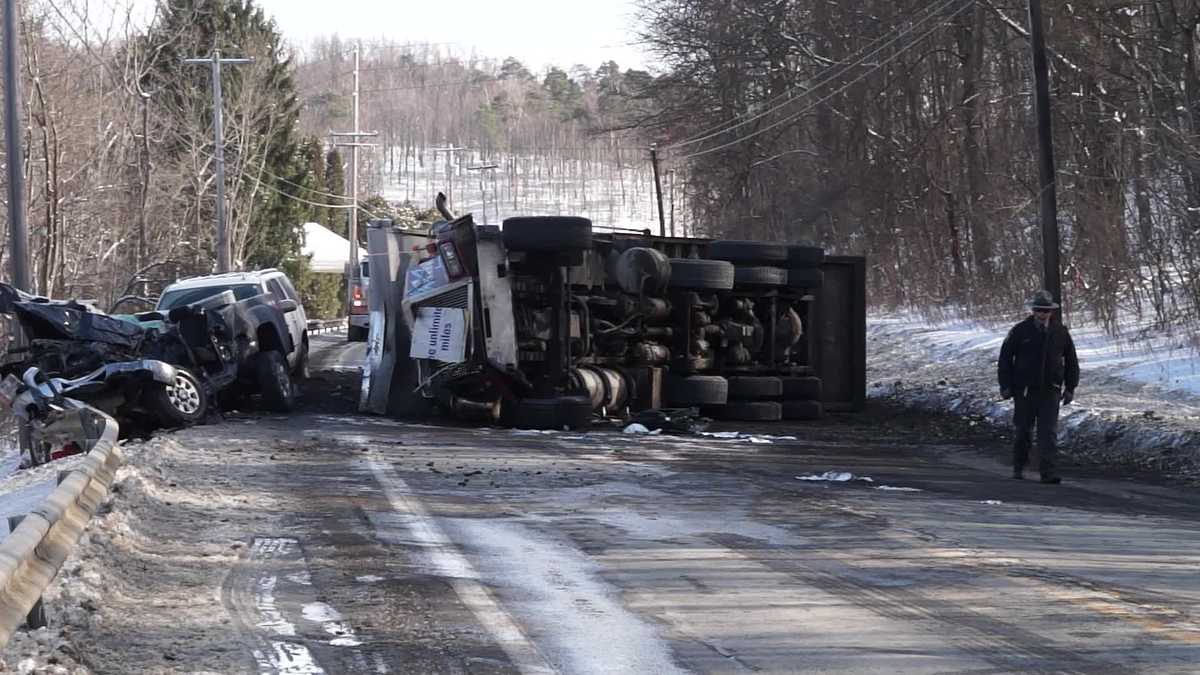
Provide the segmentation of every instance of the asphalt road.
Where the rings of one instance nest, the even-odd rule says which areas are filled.
[[[1200,656],[1200,500],[1194,489],[1123,481],[1070,471],[1061,487],[1008,479],[1002,441],[989,431],[884,407],[807,424],[716,428],[762,434],[756,438],[630,436],[613,429],[551,434],[416,424],[356,416],[334,396],[309,396],[321,404],[290,418],[242,418],[203,431],[214,442],[242,443],[237,460],[249,468],[235,489],[268,496],[276,507],[244,535],[247,550],[224,584],[223,601],[244,645],[246,669],[264,672],[520,673],[824,672],[987,673],[1010,672],[1196,672]],[[800,480],[829,470],[872,479],[841,482]],[[250,428],[275,440],[261,447],[245,441]],[[279,625],[313,627],[288,635]]]

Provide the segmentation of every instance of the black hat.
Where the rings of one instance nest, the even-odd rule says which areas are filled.
[[[1043,289],[1035,292],[1032,297],[1029,303],[1031,309],[1057,309],[1061,306],[1054,301],[1052,294],[1048,291]]]

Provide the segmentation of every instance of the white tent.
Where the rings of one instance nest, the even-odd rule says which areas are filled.
[[[311,256],[310,267],[315,272],[341,274],[345,272],[346,263],[349,258],[349,240],[315,222],[303,223],[303,244],[300,252],[306,256]],[[365,259],[365,251],[360,247],[360,259]]]

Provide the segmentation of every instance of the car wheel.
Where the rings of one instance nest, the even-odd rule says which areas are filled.
[[[302,338],[301,350],[294,371],[295,377],[299,379],[308,379],[310,376],[310,347],[307,332],[305,332]]]
[[[159,418],[159,422],[169,427],[189,426],[202,421],[207,411],[208,402],[204,387],[195,375],[185,369],[177,368],[172,383],[155,382],[146,391],[144,404]]]
[[[292,382],[283,355],[275,350],[258,353],[255,364],[257,381],[259,386],[263,406],[268,410],[276,412],[290,412],[294,406],[294,396]]]
[[[817,246],[796,244],[787,247],[787,260],[789,267],[793,268],[814,267],[820,266],[824,259],[824,248]]]

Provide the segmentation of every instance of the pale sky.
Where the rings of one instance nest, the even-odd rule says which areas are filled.
[[[567,69],[578,62],[594,69],[606,60],[615,60],[622,69],[648,67],[647,57],[638,47],[628,44],[634,40],[634,0],[425,0],[409,1],[383,0],[337,0],[328,3],[311,0],[256,0],[256,4],[274,17],[285,38],[302,47],[314,36],[336,33],[342,38],[386,38],[399,42],[423,42],[443,44],[457,54],[468,55],[473,48],[477,56],[500,59],[513,55],[533,71],[538,72],[551,64]]]

